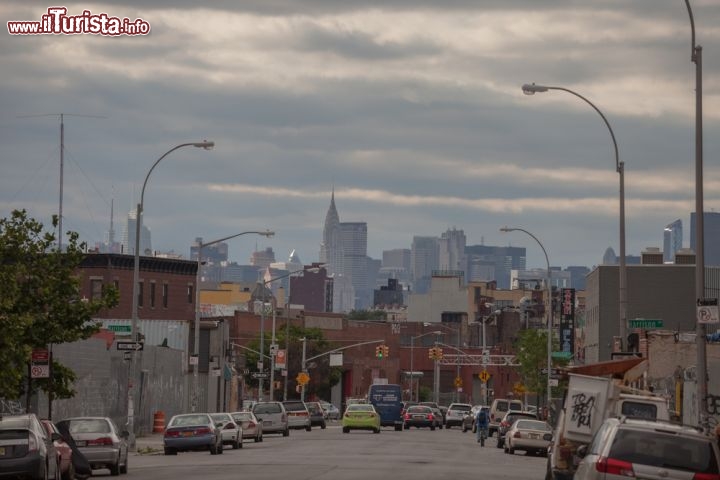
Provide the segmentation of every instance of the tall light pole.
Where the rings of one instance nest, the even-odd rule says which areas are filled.
[[[696,197],[696,268],[695,272],[696,296],[698,302],[705,298],[704,232],[704,204],[703,181],[703,134],[702,111],[702,46],[696,44],[694,17],[692,11],[689,0],[685,0],[691,25],[691,45],[692,49],[691,60],[696,66],[696,133],[695,137]],[[696,322],[696,340],[697,362],[696,369],[698,390],[697,401],[698,423],[700,426],[707,416],[706,401],[708,389],[705,329],[704,323]]]
[[[547,299],[548,305],[546,310],[547,332],[547,407],[549,412],[552,399],[551,391],[552,359],[552,303],[551,276],[550,265],[547,253],[544,247],[537,237],[525,229],[519,228],[512,228],[504,227],[499,230],[505,232],[521,231],[533,238],[543,251],[546,260],[547,272]]]
[[[270,381],[271,401],[272,399],[272,386],[274,381],[275,361],[277,350],[277,345],[275,347],[276,337],[275,309],[273,306],[273,320],[271,346],[271,360]],[[298,269],[270,279],[263,282],[263,287],[267,286],[268,284],[285,278],[289,278],[296,274],[305,272],[314,273],[320,272],[321,266],[308,268]],[[287,318],[286,327],[286,349],[285,353],[286,363],[286,369],[287,369],[289,342],[289,318],[288,314],[290,294],[290,289],[291,279],[288,282],[288,293],[286,301],[286,314]],[[288,377],[286,375],[283,396],[283,401],[287,400],[287,381]]]
[[[537,93],[547,92],[549,90],[557,90],[569,93],[579,98],[584,101],[594,109],[601,117],[608,129],[613,143],[616,163],[616,170],[619,175],[619,240],[620,244],[619,275],[619,323],[620,351],[624,351],[627,339],[627,277],[626,256],[625,211],[624,162],[619,161],[619,154],[616,139],[613,131],[605,115],[589,100],[575,91],[563,87],[538,85],[534,84],[524,84],[522,87],[523,93],[530,95]]]
[[[244,235],[251,234],[255,234],[271,238],[275,233],[266,229],[266,231],[249,231],[243,232],[208,242],[203,242],[199,240],[197,256],[197,266],[195,292],[195,308],[194,331],[194,345],[193,352],[195,357],[193,365],[193,393],[191,410],[194,414],[198,405],[199,389],[199,356],[200,334],[200,291],[202,258],[202,252],[203,248],[229,240]]]
[[[138,330],[139,285],[140,243],[140,233],[142,225],[142,217],[144,202],[144,195],[148,180],[155,167],[168,155],[174,151],[184,147],[191,146],[208,150],[212,149],[215,144],[213,141],[204,141],[200,142],[193,142],[180,144],[172,148],[157,159],[148,172],[144,180],[141,192],[140,202],[137,205],[136,214],[135,248],[134,253],[133,276],[132,300],[131,337],[133,342],[139,341]],[[134,445],[135,436],[134,433],[134,417],[135,389],[132,388],[132,377],[128,379],[129,384],[128,405],[128,429],[131,435],[131,444]],[[137,352],[135,349],[132,354],[133,375],[137,369]]]
[[[410,401],[417,401],[413,395],[414,389],[414,373],[414,342],[415,340],[428,335],[434,335],[439,336],[443,334],[443,332],[436,330],[419,335],[411,337],[410,362]]]

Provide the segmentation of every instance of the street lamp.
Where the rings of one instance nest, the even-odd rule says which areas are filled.
[[[277,346],[273,347],[276,341],[276,335],[275,310],[273,306],[273,321],[272,328],[271,351],[270,389],[271,393],[271,401],[272,399],[272,388],[274,380],[275,364],[275,359],[277,352]],[[263,287],[272,282],[286,278],[292,277],[293,274],[308,272],[317,274],[324,265],[316,267],[298,269],[270,279],[263,282]],[[285,352],[286,370],[288,363],[289,339],[289,315],[288,311],[290,303],[290,289],[291,281],[288,281],[288,291],[286,301],[286,347]],[[283,401],[287,400],[287,386],[288,378],[286,374],[284,385]],[[261,339],[261,345],[265,340]],[[264,315],[262,321],[264,324]]]
[[[437,330],[429,332],[416,336],[411,337],[410,368],[410,401],[418,401],[413,397],[414,389],[413,387],[414,383],[414,340],[429,335],[434,335],[438,336],[443,335],[443,332]]]
[[[704,232],[703,153],[702,93],[702,46],[696,44],[694,18],[689,0],[685,0],[691,25],[691,37],[692,49],[691,60],[696,66],[696,133],[695,137],[696,195],[696,268],[695,272],[696,294],[697,302],[705,298]],[[696,368],[698,388],[697,402],[698,420],[700,426],[707,416],[706,399],[708,391],[707,378],[707,366],[705,338],[705,327],[704,323],[696,322],[696,347],[697,363]]]
[[[560,90],[571,94],[581,99],[591,106],[602,118],[609,131],[613,143],[616,163],[616,170],[619,175],[619,232],[620,252],[619,275],[619,325],[620,351],[624,351],[623,345],[626,343],[627,329],[627,280],[625,228],[625,199],[624,176],[624,163],[619,160],[618,147],[614,133],[608,121],[602,112],[593,103],[583,96],[572,90],[563,87],[538,85],[534,84],[523,84],[522,89],[526,95],[532,95],[550,90]]]
[[[232,239],[247,234],[256,234],[270,238],[274,235],[273,231],[268,230],[264,231],[249,231],[243,232],[208,242],[203,243],[202,240],[198,240],[197,265],[195,292],[195,310],[194,333],[194,347],[193,352],[195,356],[195,360],[193,364],[193,396],[191,410],[194,413],[197,407],[199,390],[199,355],[200,333],[200,289],[201,277],[202,255],[202,249],[206,247]]]
[[[538,244],[542,250],[546,259],[547,273],[547,298],[548,306],[546,312],[547,320],[547,407],[549,410],[552,399],[551,391],[552,359],[552,303],[551,276],[550,265],[547,253],[544,247],[537,237],[525,229],[519,228],[512,228],[504,227],[499,230],[505,232],[521,231],[533,238]]]
[[[148,172],[144,180],[141,192],[140,202],[137,204],[136,213],[136,222],[134,260],[133,269],[132,304],[131,333],[131,338],[133,342],[139,341],[138,334],[139,281],[140,232],[142,224],[142,217],[144,202],[144,195],[148,180],[155,167],[168,155],[172,152],[176,150],[187,146],[191,146],[208,150],[212,149],[215,144],[213,141],[204,141],[200,142],[193,142],[180,144],[172,148],[157,159]],[[129,378],[128,413],[128,425],[131,436],[131,444],[134,445],[134,430],[133,426],[134,420],[134,401],[135,391],[131,388],[132,380]],[[137,350],[133,350],[132,362],[133,364],[133,374],[136,370],[136,362]]]

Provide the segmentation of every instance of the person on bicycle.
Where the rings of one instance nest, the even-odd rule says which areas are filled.
[[[489,420],[487,411],[483,408],[479,408],[475,420],[476,426],[477,442],[484,446],[484,442],[488,435]]]

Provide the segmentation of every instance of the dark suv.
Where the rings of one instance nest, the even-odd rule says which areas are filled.
[[[318,402],[305,402],[305,405],[309,413],[311,426],[318,426],[322,429],[326,429],[326,422],[325,413],[320,403]]]

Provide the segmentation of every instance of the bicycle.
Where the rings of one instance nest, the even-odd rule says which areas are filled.
[[[480,430],[480,436],[478,440],[481,444],[483,448],[485,444],[485,441],[488,437],[488,427],[486,426],[484,427],[478,427]]]

